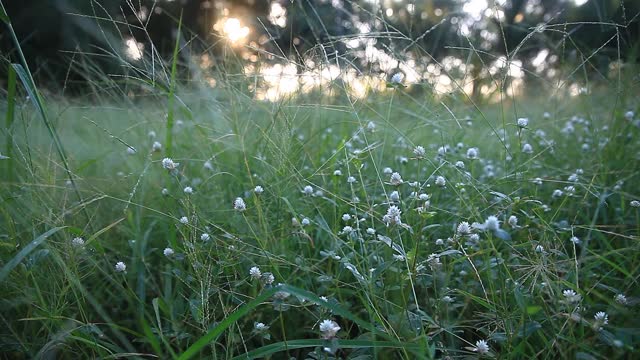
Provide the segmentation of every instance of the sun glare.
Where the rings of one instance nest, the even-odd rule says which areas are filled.
[[[231,17],[222,19],[214,25],[214,30],[218,31],[224,34],[225,38],[226,36],[232,44],[240,44],[244,42],[249,34],[250,30],[248,26],[243,26],[239,19]]]

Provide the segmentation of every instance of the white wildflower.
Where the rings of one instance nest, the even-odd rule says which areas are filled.
[[[233,206],[235,210],[240,211],[245,211],[246,209],[246,205],[243,199],[239,197],[237,197],[234,201]]]
[[[249,273],[252,279],[260,279],[262,275],[261,270],[256,266],[254,266],[250,268]]]
[[[393,171],[390,167],[386,167],[383,169],[383,173],[387,175],[389,175],[393,173]]]
[[[72,245],[76,247],[82,247],[85,243],[84,239],[80,237],[75,237],[72,241]]]
[[[401,224],[401,211],[397,206],[393,205],[388,208],[387,213],[383,216],[382,221],[388,226],[392,224]]]
[[[562,196],[563,195],[563,191],[559,189],[557,189],[553,191],[552,196],[553,198],[557,198]]]
[[[456,167],[460,169],[464,169],[465,167],[465,165],[463,161],[457,161],[455,164]]]
[[[337,169],[339,170],[335,170],[333,173],[334,176],[341,176],[342,174],[341,170]]]
[[[209,241],[210,239],[210,235],[207,233],[203,233],[200,237],[201,240],[204,241]]]
[[[189,195],[193,193],[193,189],[189,186],[188,186],[184,188],[183,191],[185,194]]]
[[[419,145],[413,149],[413,151],[414,155],[418,158],[424,158],[426,151],[424,147]]]
[[[634,116],[635,115],[633,111],[626,111],[624,115],[625,119],[629,121],[633,120]]]
[[[171,248],[168,247],[164,249],[163,253],[165,257],[172,257],[170,256],[174,255],[174,250]]]
[[[437,176],[436,181],[435,179],[435,184],[441,187],[444,187],[446,185],[446,181],[444,177],[442,176]]]
[[[489,216],[486,220],[484,224],[485,228],[491,230],[498,230],[500,226],[500,223],[497,217],[495,216]]]
[[[367,228],[366,231],[366,233],[370,235],[374,235],[376,232],[376,230],[372,228]]]
[[[525,143],[522,148],[522,152],[528,154],[529,154],[533,153],[533,149],[531,145],[527,143]]]
[[[464,221],[457,226],[457,234],[462,235],[466,235],[470,233],[471,232],[471,228],[468,222]]]
[[[268,330],[269,328],[270,327],[261,322],[256,322],[254,325],[254,330],[257,332],[264,332]]]
[[[154,141],[152,145],[152,151],[157,152],[159,152],[162,148],[162,144],[160,142],[156,141]]]
[[[304,226],[308,226],[310,224],[310,220],[309,219],[305,217],[305,218],[302,219],[301,224]]]
[[[474,346],[473,351],[478,353],[479,354],[487,354],[490,350],[488,343],[484,340],[478,340],[475,344],[475,348]]]
[[[255,186],[254,190],[254,194],[255,193],[259,195],[263,193],[264,192],[264,188],[262,186],[258,185],[259,186]]]
[[[303,188],[302,193],[309,196],[313,194],[313,187],[309,185],[307,185]]]
[[[137,150],[133,147],[129,146],[128,148],[127,146],[127,152],[129,155],[133,155],[137,153]]]
[[[614,299],[615,299],[616,302],[622,305],[626,305],[628,303],[628,299],[627,298],[624,294],[617,294]]]
[[[185,224],[185,225],[189,223],[189,219],[185,216],[184,216],[180,218],[179,221],[181,224]]]
[[[323,338],[328,339],[335,337],[336,333],[341,329],[335,321],[329,320],[324,320],[319,324],[319,329],[323,336]]]
[[[390,80],[391,83],[395,84],[399,84],[402,82],[403,78],[403,74],[401,73],[397,73],[393,74]]]
[[[635,208],[639,208],[640,206],[640,201],[636,200],[632,200],[631,202],[630,200],[630,206]]]
[[[398,191],[394,191],[389,195],[389,199],[394,202],[396,202],[400,200],[400,196]]]
[[[519,118],[518,117],[517,122],[518,127],[522,128],[526,128],[528,126],[529,120],[528,118]]]
[[[346,222],[347,221],[351,220],[351,216],[350,215],[345,213],[345,214],[342,215],[342,220]]]
[[[118,272],[122,272],[126,271],[126,266],[124,262],[120,261],[115,264],[115,271]]]
[[[391,174],[390,180],[390,184],[396,186],[401,185],[403,182],[401,175],[397,172],[395,172]]]
[[[263,274],[262,279],[264,282],[264,283],[269,285],[274,283],[273,282],[275,281],[275,278],[273,274],[269,272]]]
[[[168,170],[175,170],[179,165],[179,163],[175,163],[171,158],[164,158],[162,161],[162,167]]]
[[[469,148],[466,154],[468,159],[476,159],[478,156],[478,149],[476,148]]]
[[[511,215],[508,219],[508,224],[513,228],[517,227],[518,219],[515,215]]]
[[[582,242],[581,241],[578,237],[574,236],[573,235],[570,239],[570,240],[573,244],[578,245]]]
[[[563,291],[563,295],[568,303],[575,303],[580,301],[581,299],[581,295],[577,294],[574,290],[570,289],[567,289]]]
[[[357,181],[355,177],[351,176],[350,175],[347,179],[347,182],[351,184],[351,183],[355,183]]]
[[[600,311],[594,315],[594,319],[596,323],[595,325],[598,329],[599,328],[603,325],[607,325],[608,323],[608,315],[606,312]]]

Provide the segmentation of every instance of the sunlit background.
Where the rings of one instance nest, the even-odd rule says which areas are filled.
[[[183,0],[92,2],[101,5],[98,10],[82,1],[61,0],[52,7],[71,21],[58,23],[60,36],[56,38],[59,47],[96,55],[102,50],[113,48],[113,39],[121,39],[122,58],[136,67],[146,69],[156,77],[159,59],[170,56],[180,22],[181,45],[182,65],[198,70],[192,79],[213,87],[220,86],[219,77],[242,74],[250,79],[248,89],[258,100],[277,101],[290,96],[318,91],[328,94],[346,92],[355,99],[365,98],[371,92],[390,91],[389,80],[397,73],[407,91],[430,91],[436,96],[455,94],[498,101],[502,95],[516,96],[523,93],[526,84],[536,83],[550,85],[574,97],[585,90],[577,67],[606,79],[627,61],[637,60],[615,51],[617,44],[637,41],[638,26],[627,26],[640,9],[640,1],[604,0],[364,0],[272,1],[250,0],[235,1]],[[30,0],[23,7],[9,6],[13,19],[26,18],[48,6],[46,1]],[[39,28],[24,27],[35,45],[42,35]],[[87,34],[73,38],[80,28]],[[57,48],[57,55],[68,53]]]

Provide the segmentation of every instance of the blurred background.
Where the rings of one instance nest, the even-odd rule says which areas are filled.
[[[404,84],[410,85],[407,91],[464,92],[474,98],[492,99],[506,89],[515,95],[538,91],[541,86],[561,84],[570,93],[585,91],[590,82],[602,80],[605,85],[625,67],[638,63],[640,39],[639,0],[235,0],[11,0],[3,2],[37,82],[51,89],[64,88],[65,95],[82,95],[99,73],[111,79],[128,79],[130,92],[137,93],[130,80],[138,79],[140,83],[167,83],[175,45],[179,49],[177,61],[180,80],[185,84],[215,87],[236,77],[255,79],[243,85],[258,99],[274,101],[292,94],[308,92],[336,81],[342,82],[353,96],[362,97],[371,91],[385,89],[392,75],[399,73]],[[4,86],[8,64],[18,60],[7,30],[0,32],[1,67],[0,82]]]

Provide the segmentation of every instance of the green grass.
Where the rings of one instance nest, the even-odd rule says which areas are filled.
[[[1,177],[0,268],[0,354],[6,358],[214,358],[408,359],[477,356],[476,341],[487,339],[493,358],[637,358],[640,209],[631,203],[639,197],[639,128],[624,113],[640,110],[632,75],[622,74],[614,92],[608,84],[593,84],[589,94],[570,97],[565,89],[547,89],[547,95],[510,98],[504,93],[501,103],[474,103],[459,91],[439,95],[425,85],[391,89],[356,100],[338,80],[327,88],[276,102],[256,101],[248,87],[254,80],[232,75],[212,88],[191,86],[177,74],[178,40],[167,85],[127,79],[132,95],[117,90],[121,84],[104,74],[94,73],[97,92],[75,99],[35,95],[36,104],[25,100],[25,93],[38,94],[27,68],[23,68],[22,85],[0,108],[8,110],[2,149],[11,149]],[[462,235],[456,230],[461,221],[483,224],[490,215],[500,219],[500,232],[471,227],[476,235]],[[385,224],[383,218],[392,203],[400,207],[402,224]],[[318,325],[329,318],[341,326],[335,337],[322,335]],[[180,164],[174,172],[163,168],[161,161],[167,155]],[[608,323],[600,329],[593,316],[600,311],[608,313]],[[402,175],[402,185],[391,185],[387,167]],[[523,130],[516,125],[517,117],[529,117],[529,126]],[[256,265],[262,271],[261,279],[252,279],[248,271]],[[563,291],[573,290],[581,297],[570,303]],[[427,155],[417,159],[412,150],[424,145]],[[243,212],[233,208],[238,196],[247,204]],[[468,148],[479,148],[478,159],[467,159]],[[152,143],[165,139],[161,151],[152,151]],[[124,261],[126,272],[116,272],[114,265]],[[532,153],[521,152],[525,143],[532,144]],[[437,186],[436,177],[443,176],[447,185]],[[517,216],[517,226],[507,224],[510,216]],[[626,305],[615,299],[620,293],[627,297]],[[80,247],[72,242],[77,236],[85,240]],[[255,330],[260,321],[269,329]],[[276,280],[267,284],[267,272]],[[311,196],[302,192],[311,185]]]

